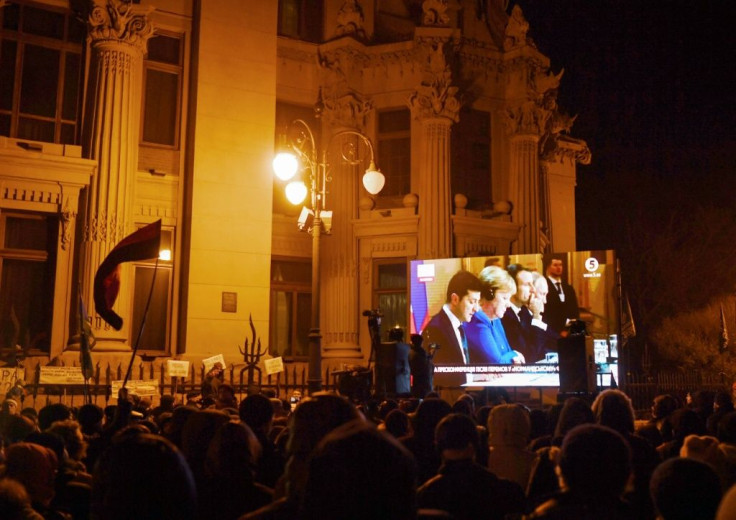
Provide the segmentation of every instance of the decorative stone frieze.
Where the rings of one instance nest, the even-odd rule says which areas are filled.
[[[384,253],[388,252],[397,253],[404,253],[407,249],[407,243],[406,238],[400,237],[386,239],[380,238],[371,241],[371,251],[374,253]]]
[[[34,184],[18,180],[2,179],[0,182],[0,198],[7,201],[37,203],[58,205],[60,202],[60,191],[43,184]]]

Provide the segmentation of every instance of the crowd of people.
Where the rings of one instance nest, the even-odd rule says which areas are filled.
[[[10,397],[4,401],[0,413],[1,456],[0,461],[0,518],[9,520],[164,519],[272,520],[287,519],[625,519],[736,519],[736,413],[729,393],[698,392],[682,404],[674,395],[660,395],[654,400],[650,419],[636,421],[630,398],[618,389],[605,390],[592,399],[570,397],[555,405],[535,410],[511,401],[503,391],[467,392],[451,403],[432,391],[422,398],[378,399],[356,402],[334,393],[316,393],[293,404],[265,391],[251,393],[239,401],[224,382],[213,396],[177,404],[172,396],[162,396],[157,407],[122,390],[116,404],[103,408],[90,403],[74,409],[60,403],[49,404],[37,411]]]

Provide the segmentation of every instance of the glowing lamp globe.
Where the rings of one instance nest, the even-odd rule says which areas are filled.
[[[286,185],[285,192],[287,198],[289,202],[295,205],[300,204],[305,198],[307,194],[307,188],[303,181],[294,181]]]
[[[286,152],[280,152],[275,157],[272,164],[275,173],[278,178],[285,181],[293,178],[297,171],[298,167],[298,160],[294,154]]]
[[[371,160],[370,164],[363,177],[363,184],[366,190],[372,195],[378,194],[384,186],[385,182],[385,176],[376,167],[375,163]]]

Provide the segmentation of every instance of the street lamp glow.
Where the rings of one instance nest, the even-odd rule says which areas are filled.
[[[351,138],[359,140],[341,148],[342,159],[345,163],[356,166],[365,159],[369,159],[369,165],[363,177],[363,185],[370,195],[377,195],[384,187],[385,177],[376,166],[373,144],[367,136],[358,131],[346,129],[333,134],[319,154],[313,132],[305,120],[297,119],[292,122],[294,136],[290,145],[283,143],[278,148],[282,150],[291,149],[295,154],[281,152],[276,155],[273,162],[274,171],[278,178],[289,181],[300,170],[299,161],[302,161],[302,180],[292,180],[285,186],[285,195],[291,204],[298,205],[310,194],[308,206],[303,207],[298,220],[298,229],[308,232],[312,237],[311,318],[311,324],[308,337],[309,345],[308,374],[307,383],[310,395],[322,390],[322,336],[320,326],[320,294],[321,284],[320,245],[321,235],[330,233],[333,221],[332,212],[325,207],[327,184],[332,180],[327,155],[331,145],[336,139]],[[367,156],[363,157],[356,152],[361,143],[367,150]],[[344,172],[353,175],[355,171],[351,169]]]
[[[307,194],[307,188],[303,181],[291,181],[285,188],[285,192],[286,196],[290,203],[297,205],[301,203],[305,198]]]
[[[280,152],[275,157],[272,164],[275,173],[278,178],[285,181],[293,178],[297,171],[298,167],[298,161],[295,155],[288,152]]]
[[[383,189],[385,182],[385,177],[377,167],[372,159],[363,177],[363,184],[366,190],[372,195],[376,195]]]

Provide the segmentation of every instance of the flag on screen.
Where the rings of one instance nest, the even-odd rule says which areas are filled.
[[[636,336],[636,330],[628,295],[625,298],[621,320],[621,333],[624,344]]]
[[[724,310],[721,304],[720,311],[720,319],[721,323],[720,338],[719,346],[720,352],[724,352],[728,348],[728,344],[729,340],[728,335]]]
[[[109,324],[116,330],[121,330],[123,322],[122,318],[112,310],[119,291],[120,281],[120,264],[125,262],[149,259],[157,257],[159,253],[161,233],[161,219],[140,229],[129,235],[116,245],[100,265],[95,276],[93,293],[96,312]]]
[[[91,354],[91,350],[96,343],[96,339],[91,329],[85,305],[80,294],[79,299],[80,336],[80,366],[85,380],[92,378],[94,374],[94,368]]]

